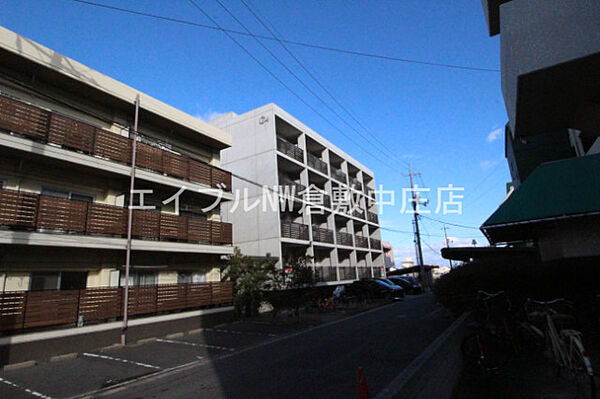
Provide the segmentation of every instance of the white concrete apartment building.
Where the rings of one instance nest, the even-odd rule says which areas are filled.
[[[234,223],[236,227],[234,243],[245,255],[262,256],[269,254],[278,259],[279,265],[284,267],[287,256],[310,256],[320,281],[332,284],[364,277],[379,277],[385,274],[377,205],[375,201],[375,183],[373,172],[276,105],[269,104],[241,115],[228,113],[209,122],[233,135],[234,145],[223,151],[221,160],[223,168],[233,173],[233,191],[241,197],[238,206],[232,201],[222,207],[222,219]],[[271,206],[264,193],[273,193],[274,187],[289,191],[287,206]],[[245,189],[247,193],[247,206],[244,210]],[[247,209],[257,201],[261,204],[251,209]],[[345,199],[351,198],[351,206],[347,206]],[[309,211],[302,206],[312,203]],[[265,191],[262,186],[272,188]]]
[[[132,149],[131,129],[133,125],[136,96],[140,97],[135,189],[153,190],[145,196],[145,206],[156,206],[153,210],[134,210],[133,227],[131,282],[134,286],[220,281],[219,265],[222,255],[232,254],[232,225],[220,221],[220,203],[205,211],[219,198],[231,201],[231,175],[219,168],[221,150],[232,145],[232,135],[0,26],[0,193],[0,291],[74,290],[123,286]],[[187,188],[179,196],[179,209],[174,202],[163,203],[183,187]]]

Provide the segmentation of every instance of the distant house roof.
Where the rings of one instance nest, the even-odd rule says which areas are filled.
[[[536,223],[559,219],[590,215],[600,214],[600,154],[568,159],[543,164],[537,167],[531,174],[500,206],[482,225],[481,229],[492,243],[496,242],[507,241],[505,236],[501,237],[497,234],[502,229],[510,228],[514,229],[520,225]]]

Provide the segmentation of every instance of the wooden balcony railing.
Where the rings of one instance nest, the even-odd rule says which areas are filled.
[[[7,226],[16,229],[25,229],[46,232],[73,232],[83,234],[124,237],[127,232],[127,209],[118,206],[63,199],[43,195],[6,190],[0,190],[0,225]],[[215,245],[232,244],[232,224],[217,222],[142,210],[133,210],[132,236],[139,239],[211,244]]]
[[[378,223],[378,217],[377,213],[372,212],[368,211],[367,212],[367,220],[370,222],[374,223]]]
[[[22,135],[37,141],[59,145],[66,149],[82,152],[86,154],[131,165],[132,140],[128,138],[79,121],[0,95],[0,129]],[[140,142],[136,146],[136,166],[181,179],[204,184],[214,187],[223,187],[223,191],[231,191],[231,173],[180,154]]]
[[[281,222],[281,232],[283,237],[302,240],[309,240],[309,232],[308,230],[309,226],[304,224],[292,222]]]
[[[371,249],[381,250],[381,242],[379,239],[371,238],[370,239],[370,245]]]
[[[313,241],[328,243],[329,243],[333,244],[334,240],[333,233],[333,231],[325,228],[321,228],[317,226],[313,225],[312,227],[312,231]]]
[[[304,151],[299,147],[280,137],[277,137],[277,150],[282,153],[287,155],[292,158],[300,162],[304,162]]]
[[[341,170],[335,167],[331,166],[331,176],[337,180],[345,184],[346,182],[347,175]]]
[[[322,160],[316,156],[308,152],[307,153],[307,165],[319,171],[324,174],[327,174],[327,163]]]
[[[369,246],[369,238],[357,235],[355,237],[356,246],[359,247],[364,248],[368,248]]]
[[[122,317],[124,291],[124,287],[109,287],[75,290],[0,292],[0,331],[18,330],[30,328],[57,325],[76,325],[80,317],[85,323]],[[229,304],[233,301],[232,282],[211,282],[207,283],[179,284],[129,287],[128,311],[129,315],[137,315],[179,310],[191,308]]]
[[[336,235],[337,243],[338,245],[353,246],[353,238],[352,234],[347,233],[343,232],[337,232]]]

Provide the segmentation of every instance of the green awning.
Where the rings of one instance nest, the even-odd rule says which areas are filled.
[[[556,218],[590,214],[600,213],[600,154],[568,159],[546,163],[539,166],[529,176],[484,223],[481,228],[488,237],[491,229],[513,225],[556,219]]]

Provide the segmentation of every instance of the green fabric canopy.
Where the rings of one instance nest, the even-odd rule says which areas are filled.
[[[481,228],[484,230],[502,225],[530,221],[540,221],[546,219],[563,216],[600,212],[600,154],[587,156],[567,159],[546,163],[537,167],[525,181],[510,196],[484,223]]]

